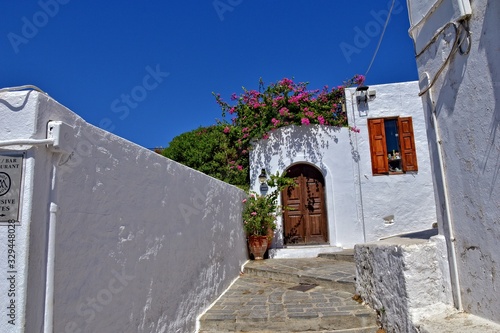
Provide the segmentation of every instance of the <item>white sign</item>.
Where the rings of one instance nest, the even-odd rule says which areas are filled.
[[[11,221],[19,222],[19,215],[20,199],[23,162],[23,155],[7,155],[0,154],[0,222],[13,222]]]

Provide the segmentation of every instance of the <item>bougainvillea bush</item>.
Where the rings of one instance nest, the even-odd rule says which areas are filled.
[[[180,135],[172,140],[163,152],[165,156],[214,177],[247,190],[249,186],[249,153],[252,139],[266,139],[273,130],[288,125],[306,125],[316,124],[348,127],[346,115],[342,108],[345,87],[363,84],[364,79],[363,75],[357,75],[340,86],[332,88],[325,87],[320,90],[307,90],[308,83],[296,83],[292,80],[285,78],[266,87],[261,79],[258,90],[244,90],[240,95],[232,94],[230,103],[225,102],[220,95],[214,94],[217,102],[221,108],[224,121],[219,121],[217,125],[197,129]]]
[[[348,126],[346,114],[342,107],[344,96],[344,87],[357,84],[361,85],[364,81],[364,76],[357,75],[342,85],[331,89],[326,86],[322,89],[312,90],[307,89],[308,83],[296,83],[292,80],[285,78],[275,83],[271,83],[266,87],[261,79],[259,85],[259,90],[245,90],[240,95],[232,94],[231,99],[232,103],[226,103],[219,94],[214,94],[217,102],[221,108],[223,117],[231,117],[224,130],[228,134],[233,131],[241,132],[241,136],[237,143],[242,147],[248,147],[251,139],[267,139],[270,132],[280,127],[291,125],[304,125],[317,124],[344,127]]]

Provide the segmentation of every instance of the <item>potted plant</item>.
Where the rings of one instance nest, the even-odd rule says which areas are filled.
[[[272,236],[276,227],[276,220],[277,214],[280,214],[285,207],[278,205],[278,198],[280,191],[287,187],[296,185],[293,179],[278,174],[272,175],[268,183],[269,187],[274,187],[274,190],[268,194],[260,195],[254,192],[249,192],[248,197],[243,200],[244,208],[242,213],[244,229],[247,234],[249,247],[251,253],[256,260],[263,259],[265,253],[268,248],[268,244],[272,241]]]

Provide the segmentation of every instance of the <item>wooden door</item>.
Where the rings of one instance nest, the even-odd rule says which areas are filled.
[[[283,206],[289,208],[283,213],[284,221],[284,240],[285,244],[323,244],[328,242],[327,228],[325,208],[324,189],[324,179],[320,171],[310,165],[302,164],[291,166],[287,172],[287,176],[295,179],[297,186],[287,188],[282,191],[282,198]]]

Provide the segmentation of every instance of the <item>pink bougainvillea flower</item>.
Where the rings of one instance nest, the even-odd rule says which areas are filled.
[[[285,107],[282,107],[279,111],[279,112],[281,116],[285,116],[288,115],[289,109]]]
[[[266,140],[269,138],[269,134],[267,133],[266,132],[263,136],[263,139]]]
[[[280,82],[279,80],[279,84],[285,86],[291,86],[293,85],[293,81],[287,78],[283,78]]]
[[[243,170],[243,166],[242,165],[238,165],[237,168],[240,172],[241,171]]]
[[[252,216],[256,216],[257,215],[257,211],[256,213],[255,211],[251,213]]]
[[[279,125],[280,121],[275,118],[272,118],[271,123],[272,121],[273,126],[275,126],[275,127]]]
[[[226,126],[223,131],[223,132],[227,134],[228,133],[230,132],[230,128],[227,126]]]
[[[307,118],[303,118],[302,117],[301,122],[303,125],[308,125],[310,124],[310,120]]]
[[[325,124],[325,120],[323,116],[319,115],[321,116],[317,116],[319,117],[317,118],[320,125],[324,125]]]
[[[361,85],[363,84],[365,80],[365,76],[363,75],[355,75],[354,78],[356,84]]]
[[[246,197],[245,199],[242,200],[242,203],[246,203],[247,201]]]
[[[348,128],[354,132],[359,133],[360,133],[360,129],[354,126],[355,127],[350,127]]]

